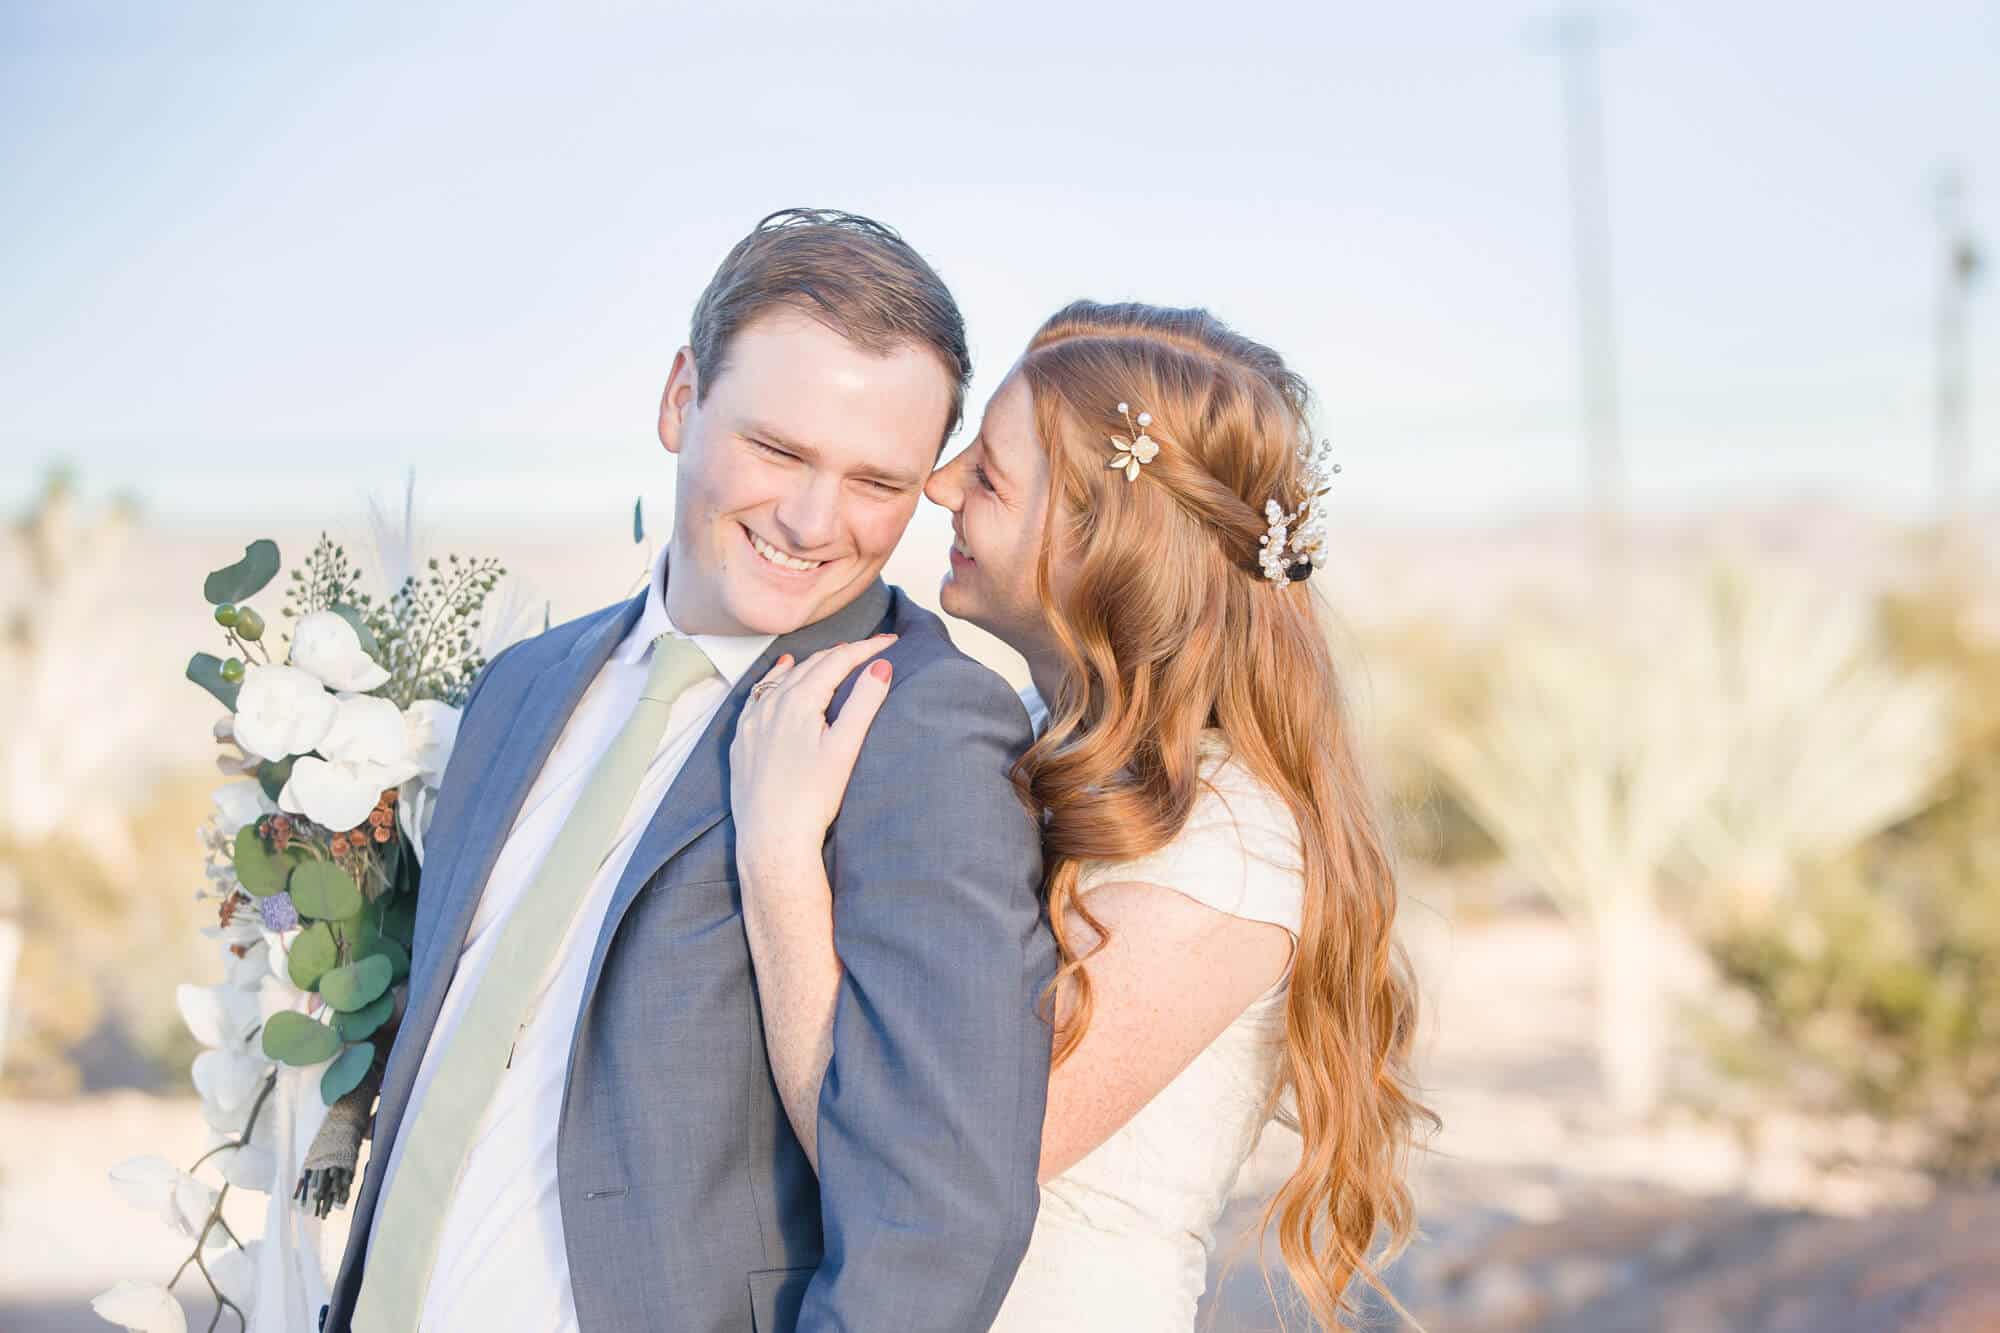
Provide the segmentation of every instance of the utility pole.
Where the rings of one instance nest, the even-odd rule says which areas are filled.
[[[1947,166],[1936,177],[1934,196],[1941,246],[1941,266],[1936,323],[1936,372],[1934,434],[1935,516],[1941,529],[1949,529],[1961,518],[1969,500],[1971,463],[1967,326],[1968,299],[1982,260],[1962,213],[1963,181],[1957,169]]]
[[[1602,541],[1611,545],[1622,509],[1625,481],[1617,403],[1617,365],[1611,279],[1610,230],[1597,55],[1608,35],[1602,18],[1592,7],[1573,5],[1559,10],[1550,24],[1559,57],[1572,230],[1585,483]]]

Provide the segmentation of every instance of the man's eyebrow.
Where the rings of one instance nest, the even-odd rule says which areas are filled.
[[[782,432],[764,423],[753,420],[745,423],[738,433],[744,436],[789,450],[807,457],[817,457],[817,451],[809,446],[790,439]]]
[[[784,449],[808,461],[816,461],[820,455],[816,448],[789,438],[782,432],[760,422],[750,421],[745,424],[739,432],[743,436]],[[859,479],[877,482],[897,488],[908,488],[919,484],[927,474],[908,474],[885,468],[865,465],[852,470],[849,475]]]

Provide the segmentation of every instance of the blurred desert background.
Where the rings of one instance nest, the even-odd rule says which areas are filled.
[[[1343,461],[1329,569],[1314,578],[1404,859],[1402,929],[1422,986],[1421,1082],[1444,1127],[1411,1167],[1423,1235],[1388,1273],[1394,1293],[1431,1330],[1952,1330],[2000,1327],[2000,368],[1989,271],[2000,204],[2000,17],[1979,4],[1920,4],[1877,15],[1701,3],[1611,11],[1461,4],[1403,16],[1281,6],[988,15],[881,4],[840,15],[767,3],[736,12],[422,8],[234,20],[31,3],[0,12],[0,161],[28,208],[0,210],[0,505],[0,1333],[102,1328],[88,1301],[120,1279],[164,1281],[188,1246],[113,1190],[108,1169],[142,1153],[189,1165],[209,1147],[173,987],[222,975],[197,905],[216,705],[181,676],[191,653],[223,649],[200,580],[266,536],[296,565],[324,531],[374,569],[370,509],[399,514],[410,476],[421,549],[498,559],[523,625],[563,620],[629,594],[672,521],[672,468],[650,433],[655,401],[693,299],[725,248],[766,210],[802,201],[855,208],[898,224],[958,289],[975,337],[974,413],[1040,317],[1077,294],[1207,303],[1306,371]],[[1206,1326],[1227,1333],[1279,1326],[1246,1226],[1287,1167],[1288,1135],[1271,1130],[1224,1221]],[[949,530],[924,506],[888,575],[933,605]],[[1020,664],[974,629],[960,643],[1018,684]],[[267,1201],[235,1191],[224,1215],[248,1235]],[[183,1283],[194,1328],[215,1313]]]

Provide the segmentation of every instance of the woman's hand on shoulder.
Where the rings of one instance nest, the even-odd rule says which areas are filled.
[[[894,642],[895,635],[882,635],[862,642],[836,645],[797,663],[784,656],[753,690],[738,720],[730,754],[731,811],[737,827],[737,860],[747,882],[753,870],[764,865],[779,871],[806,856],[817,862],[828,829],[839,810],[864,738],[891,685],[892,667],[887,661],[876,662],[859,676],[837,720],[829,724],[826,713],[841,683],[858,667]]]

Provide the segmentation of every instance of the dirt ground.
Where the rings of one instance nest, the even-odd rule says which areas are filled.
[[[1559,919],[1522,911],[1466,924],[1424,905],[1421,886],[1404,916],[1427,1004],[1422,1056],[1426,1095],[1446,1126],[1414,1171],[1424,1236],[1392,1271],[1392,1287],[1434,1333],[1768,1330],[1947,1333],[2000,1325],[2000,1195],[1931,1198],[1908,1182],[1841,1189],[1772,1167],[1769,1156],[1692,1121],[1669,1117],[1644,1131],[1617,1127],[1598,1108],[1588,1040],[1591,1016],[1588,980],[1573,936]],[[115,1196],[104,1173],[115,1161],[147,1151],[190,1162],[204,1144],[194,1102],[122,1092],[62,1102],[0,1101],[0,1333],[54,1333],[101,1328],[86,1302],[121,1277],[163,1279],[185,1254],[174,1236]],[[1289,1165],[1286,1135],[1269,1132],[1218,1237],[1218,1250],[1242,1260],[1211,1276],[1214,1333],[1245,1333],[1279,1326],[1254,1253],[1231,1243]],[[265,1199],[231,1195],[228,1218],[257,1231]],[[210,1310],[189,1305],[195,1329],[206,1327]],[[1395,1326],[1380,1309],[1376,1327]]]

